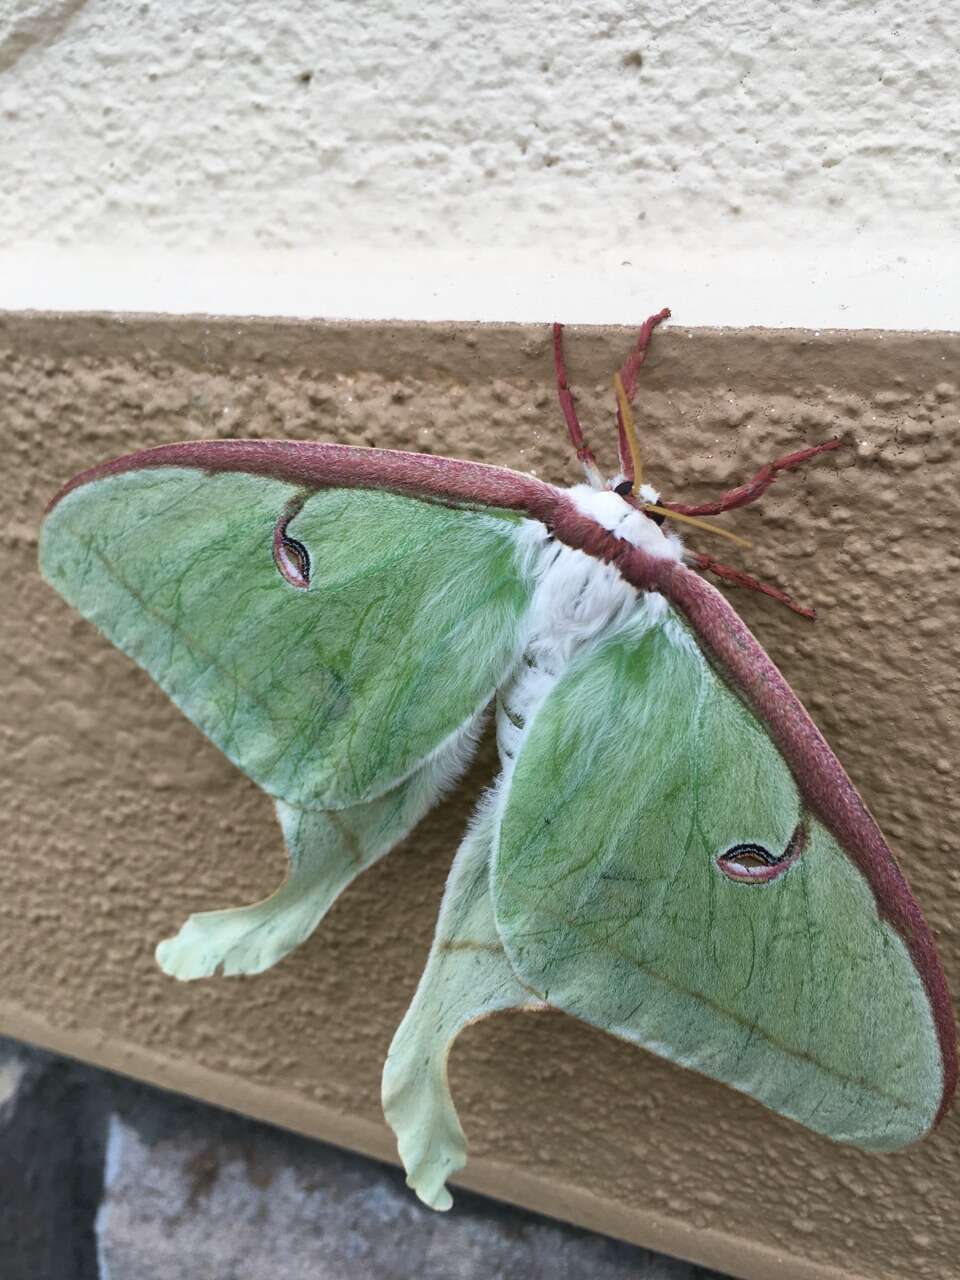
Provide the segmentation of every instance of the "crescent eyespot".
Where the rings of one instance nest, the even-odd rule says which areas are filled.
[[[805,824],[801,820],[782,854],[776,855],[759,843],[746,842],[735,845],[716,858],[716,867],[729,879],[742,884],[761,884],[768,883],[782,875],[801,855],[806,844],[807,834]]]
[[[287,527],[293,517],[291,513],[285,512],[276,523],[273,538],[273,554],[275,563],[280,574],[294,587],[302,590],[307,588],[310,582],[311,566],[309,553],[305,545],[287,534]]]

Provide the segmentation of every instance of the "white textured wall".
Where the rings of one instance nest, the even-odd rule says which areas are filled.
[[[0,306],[126,307],[337,315],[628,321],[667,301],[684,322],[954,328],[960,188],[956,15],[939,0],[714,0],[474,0],[262,0],[0,0]]]

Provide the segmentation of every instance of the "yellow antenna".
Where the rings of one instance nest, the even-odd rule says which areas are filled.
[[[672,511],[668,508],[653,504],[643,503],[643,510],[661,515],[669,519],[689,524],[708,532],[725,538],[737,544],[748,548],[752,546],[751,542],[747,539],[709,522],[698,518]]]
[[[632,461],[634,474],[632,494],[636,494],[642,482],[642,463],[640,458],[638,438],[634,419],[620,374],[616,372],[613,382],[625,436]],[[748,548],[752,545],[749,540],[704,520],[672,511],[668,508],[644,502],[643,510],[694,526],[712,534],[723,537],[737,544]]]
[[[614,388],[620,412],[621,419],[634,471],[632,493],[635,494],[643,480],[643,471],[636,428],[630,405],[619,372],[614,375]]]

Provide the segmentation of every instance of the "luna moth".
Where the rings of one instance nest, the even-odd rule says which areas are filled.
[[[617,379],[620,473],[606,480],[583,436],[564,367],[559,325],[553,338],[560,403],[587,482],[564,488],[500,467],[381,449],[269,440],[222,440],[163,445],[100,464],[69,481],[49,506],[39,556],[48,583],[150,674],[194,723],[273,799],[291,863],[285,884],[262,903],[194,915],[155,951],[162,969],[180,979],[265,971],[305,940],[347,884],[404,838],[464,771],[493,705],[501,772],[480,803],[452,864],[426,969],[385,1061],[382,1101],[413,1190],[438,1210],[452,1203],[446,1182],[465,1162],[466,1144],[446,1080],[449,1048],[464,1025],[501,1009],[557,1009],[741,1090],[783,1115],[833,1139],[884,1152],[920,1139],[943,1115],[956,1087],[956,1037],[950,999],[930,931],[874,820],[794,693],[728,602],[694,567],[788,598],[705,556],[686,552],[671,519],[715,514],[757,499],[779,473],[837,445],[828,441],[767,465],[750,483],[700,507],[666,503],[642,479],[629,403],[654,329],[670,312],[650,317]]]

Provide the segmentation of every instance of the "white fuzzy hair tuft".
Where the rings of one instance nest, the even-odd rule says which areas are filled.
[[[566,491],[579,511],[588,516],[616,536],[657,558],[682,559],[683,549],[679,539],[673,533],[665,533],[656,522],[629,504],[619,495],[610,490],[596,491],[586,485],[576,485]],[[657,492],[641,485],[641,495],[645,501],[655,501],[649,495]]]

